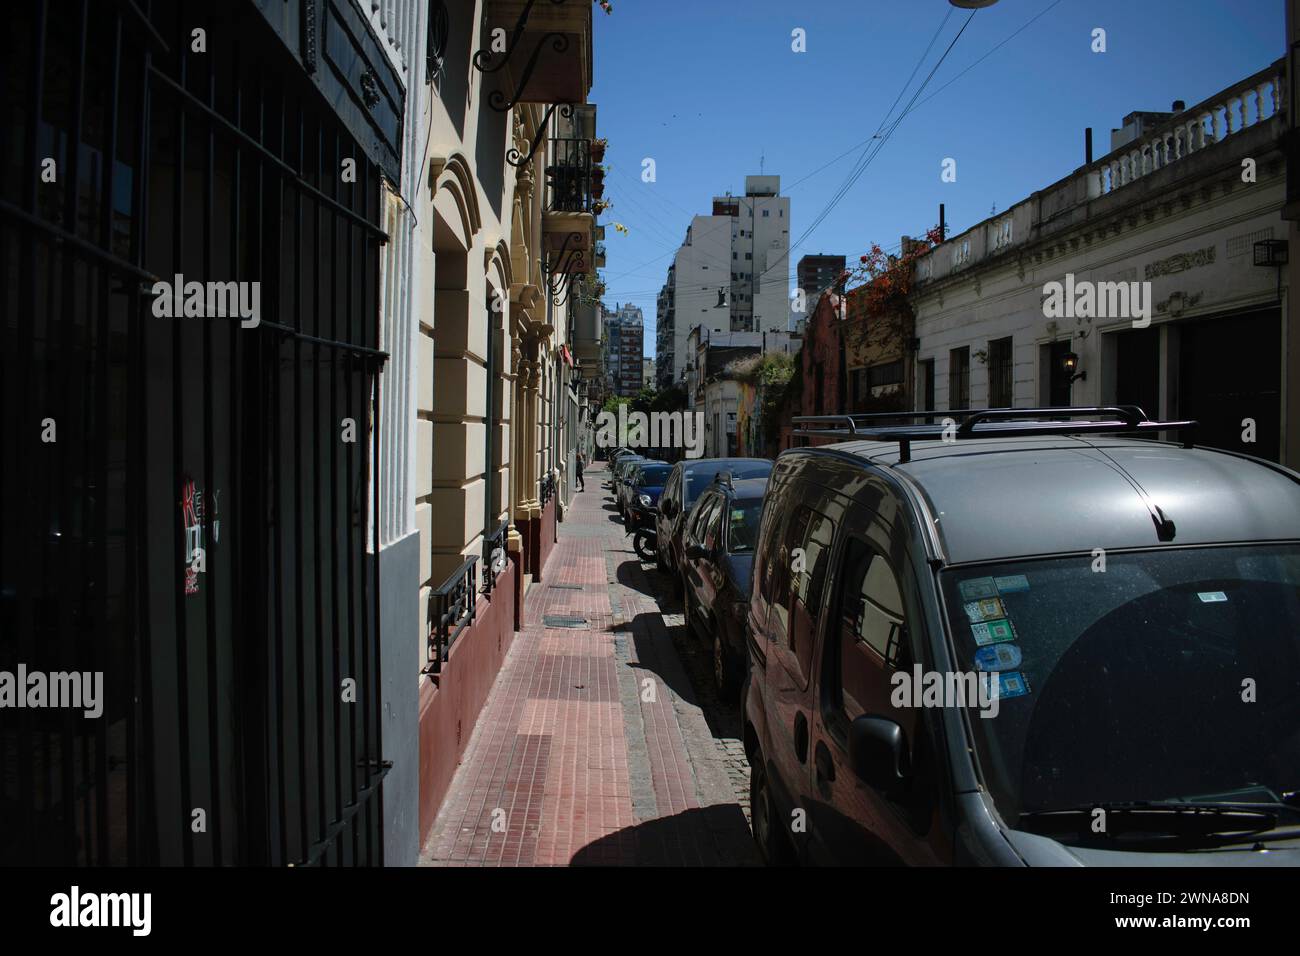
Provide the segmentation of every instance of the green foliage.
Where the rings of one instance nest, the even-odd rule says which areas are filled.
[[[631,405],[632,399],[626,397],[612,396],[606,400],[602,406],[601,411],[617,414],[620,405]]]
[[[685,410],[687,406],[687,393],[681,386],[673,386],[655,394],[650,406],[651,411],[671,412]]]

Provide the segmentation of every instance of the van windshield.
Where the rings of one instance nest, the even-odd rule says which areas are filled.
[[[1244,798],[1230,795],[1271,793],[1274,800],[1300,788],[1300,545],[1282,544],[1105,554],[951,569],[942,574],[942,587],[959,668],[999,672],[1001,692],[995,717],[970,716],[985,781],[1007,823],[1014,827],[1021,813],[1115,802]]]

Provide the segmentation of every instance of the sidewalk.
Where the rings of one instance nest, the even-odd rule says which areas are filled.
[[[716,704],[696,673],[708,674],[702,647],[698,669],[676,602],[663,575],[638,561],[604,484],[605,470],[598,462],[587,470],[587,491],[576,494],[543,577],[526,596],[524,621],[490,695],[420,860],[423,865],[739,865],[757,862],[747,821],[747,784],[734,711]]]

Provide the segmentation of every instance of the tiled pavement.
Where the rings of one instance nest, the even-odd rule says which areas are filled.
[[[524,622],[494,686],[421,857],[423,865],[750,865],[756,861],[747,821],[748,770],[738,736],[736,709],[719,703],[707,685],[708,653],[685,633],[679,606],[662,574],[638,561],[603,483],[603,466],[588,469],[587,491],[576,494],[541,582],[527,595]],[[555,617],[584,618],[581,628],[557,627]]]

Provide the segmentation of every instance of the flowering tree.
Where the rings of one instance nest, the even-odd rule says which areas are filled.
[[[906,242],[898,256],[886,255],[878,244],[874,244],[854,268],[846,271],[842,278],[842,287],[846,289],[846,321],[843,331],[850,367],[869,368],[905,359],[915,325],[909,298],[914,286],[917,259],[931,251],[942,239],[938,226],[928,231],[923,239]],[[855,396],[854,403],[859,411],[891,410],[901,401],[906,400],[906,384],[887,388],[879,395]]]
[[[928,231],[924,239],[915,240],[897,256],[887,255],[878,244],[873,244],[869,252],[861,257],[857,266],[845,271],[842,286],[857,294],[859,307],[868,315],[882,315],[908,307],[908,298],[912,290],[916,261],[941,242],[940,228],[936,226]]]

